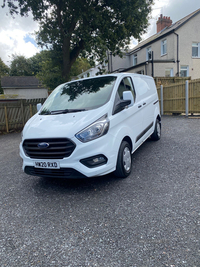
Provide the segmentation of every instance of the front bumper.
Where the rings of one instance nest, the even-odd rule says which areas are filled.
[[[111,172],[115,170],[116,166],[117,155],[117,151],[115,150],[113,142],[111,136],[108,134],[100,138],[87,143],[82,143],[74,138],[72,141],[76,143],[76,148],[72,154],[68,158],[58,159],[56,161],[59,162],[60,169],[35,168],[35,161],[47,161],[43,159],[32,159],[26,155],[22,146],[22,141],[20,144],[20,155],[23,160],[23,171],[28,174],[41,177],[58,178],[80,178],[100,176],[104,175]],[[92,157],[96,155],[100,155],[102,154],[107,158],[107,162],[105,164],[95,167],[88,167],[81,163],[84,159]],[[55,160],[47,160],[50,161],[55,161]]]
[[[81,178],[87,178],[86,176],[75,170],[71,168],[50,169],[48,169],[36,168],[32,166],[26,166],[24,170],[25,173],[29,175],[37,176],[47,178],[68,178],[72,179]]]

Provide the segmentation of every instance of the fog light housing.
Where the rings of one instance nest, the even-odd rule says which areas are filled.
[[[93,168],[106,164],[108,160],[104,155],[100,154],[100,155],[93,156],[88,158],[82,159],[80,161],[82,164],[89,168]]]

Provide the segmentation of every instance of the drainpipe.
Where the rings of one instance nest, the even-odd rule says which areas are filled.
[[[174,30],[174,33],[177,37],[177,75],[179,78],[179,61],[180,63],[179,58],[179,36]]]
[[[151,60],[152,64],[152,77],[154,77],[154,58],[153,51],[151,52],[152,54],[152,62]]]
[[[145,75],[147,75],[147,70],[148,60],[145,64]]]

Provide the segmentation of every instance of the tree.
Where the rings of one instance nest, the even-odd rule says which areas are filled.
[[[49,50],[44,50],[28,59],[26,57],[17,55],[13,55],[12,58],[10,72],[10,76],[36,76],[48,89],[53,90],[57,86],[62,83],[67,82],[63,76],[62,78],[62,73],[60,61],[58,57],[58,53],[52,50],[48,51]],[[77,75],[91,67],[87,59],[83,58],[77,58],[77,59],[70,71],[70,78]]]
[[[20,13],[21,16],[28,15],[28,12],[31,11],[34,19],[39,22],[40,28],[37,34],[37,41],[40,46],[44,46],[57,52],[61,64],[62,76],[68,81],[71,68],[82,51],[86,52],[88,56],[92,56],[101,61],[105,56],[105,51],[110,50],[114,55],[120,53],[121,48],[123,48],[129,43],[131,35],[139,40],[141,34],[144,33],[148,25],[148,14],[150,13],[153,0],[66,0],[42,0],[38,1],[26,0],[4,0],[3,7],[7,4],[12,15]]]
[[[75,77],[80,74],[80,73],[85,71],[91,68],[91,66],[87,59],[85,58],[77,58],[74,64],[72,65],[70,73],[70,77]]]
[[[4,76],[7,76],[9,73],[9,67],[3,62],[1,58],[0,59],[0,78]],[[1,86],[1,79],[0,81],[0,94],[3,94],[3,90]]]
[[[51,50],[50,51],[44,50],[34,56],[30,58],[31,66],[33,73],[40,79],[45,86],[46,86],[51,90],[52,90],[57,86],[62,83],[66,82],[65,78],[62,75],[61,65],[57,57],[57,53],[55,51]],[[69,76],[71,78],[78,75],[79,74],[83,71],[85,71],[91,67],[91,66],[87,59],[83,58],[77,58],[71,69]]]
[[[51,58],[52,51],[44,51],[47,53],[43,53],[41,60],[39,63],[39,70],[36,75],[36,76],[48,89],[53,90],[55,87],[64,82],[64,80],[61,74],[62,74],[61,68],[59,64],[55,64],[55,63],[52,56]]]
[[[5,76],[9,74],[9,67],[3,62],[1,58],[0,59],[0,76]]]
[[[31,61],[24,56],[18,55],[12,55],[12,59],[10,67],[10,76],[32,76],[35,74],[32,72],[31,65]]]

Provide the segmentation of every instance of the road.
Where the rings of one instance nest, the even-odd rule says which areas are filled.
[[[56,266],[63,266],[82,267],[86,266],[119,267],[158,267],[162,266],[177,267],[200,267],[200,170],[199,166],[200,154],[200,119],[192,119],[181,117],[167,117],[162,117],[162,138],[159,142],[147,141],[133,154],[133,170],[131,176],[125,179],[116,178],[111,174],[103,177],[81,180],[60,180],[46,179],[29,176],[22,172],[18,146],[21,138],[19,132],[0,136],[0,262],[0,266],[18,266],[22,267],[39,266],[43,267]]]

